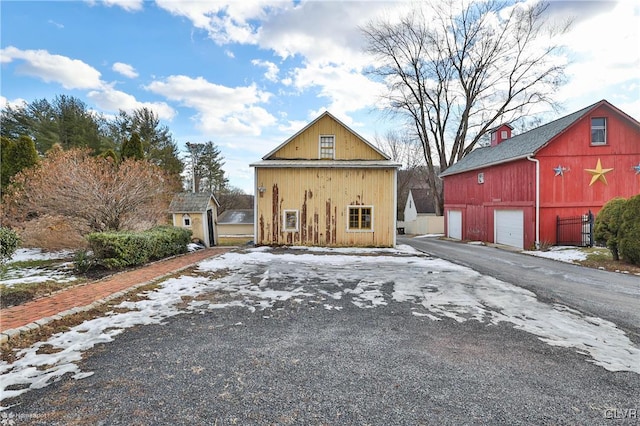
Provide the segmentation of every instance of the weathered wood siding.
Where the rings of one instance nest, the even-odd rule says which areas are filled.
[[[262,168],[256,167],[256,185],[267,190],[256,195],[256,244],[263,245],[351,246],[392,247],[395,242],[395,190],[396,168],[375,169],[343,168]],[[373,206],[373,231],[347,231],[347,208],[351,205]],[[298,232],[284,232],[283,227],[283,218],[284,210],[298,210]]]
[[[365,143],[348,129],[341,125],[329,116],[324,116],[269,157],[269,159],[319,159],[319,139],[320,135],[335,135],[335,160],[384,160],[385,158]]]

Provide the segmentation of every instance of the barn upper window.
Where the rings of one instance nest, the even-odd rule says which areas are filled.
[[[284,222],[284,232],[298,232],[298,210],[284,210],[283,220]]]
[[[366,231],[371,231],[373,228],[372,224],[373,220],[373,206],[348,206],[348,230],[353,231],[359,230]]]
[[[320,135],[320,159],[335,159],[335,135]]]
[[[185,214],[182,216],[183,222],[183,226],[188,227],[192,226],[191,225],[191,219],[189,214]]]
[[[607,144],[607,131],[606,126],[607,122],[606,118],[591,118],[591,145],[603,145]]]

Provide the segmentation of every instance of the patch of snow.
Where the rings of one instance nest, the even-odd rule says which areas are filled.
[[[415,238],[437,238],[442,237],[445,235],[443,234],[426,234],[422,235],[417,235],[413,237]]]
[[[575,263],[579,261],[587,260],[587,254],[583,251],[578,248],[571,246],[555,246],[546,251],[523,251],[522,253],[535,256],[552,259],[568,263]]]
[[[73,252],[68,250],[55,251],[51,252],[46,252],[41,249],[37,248],[21,248],[16,250],[16,251],[12,257],[7,263],[9,264],[14,262],[25,261],[48,260],[67,259],[73,256]]]
[[[640,374],[640,348],[621,330],[611,322],[584,314],[561,305],[550,305],[539,301],[534,293],[443,260],[423,255],[413,255],[407,250],[390,249],[383,255],[376,249],[295,250],[287,253],[260,247],[243,253],[231,252],[200,262],[198,268],[202,277],[182,276],[164,281],[157,290],[146,292],[148,299],[135,302],[124,302],[119,306],[133,310],[125,313],[112,313],[86,322],[21,351],[18,360],[12,364],[0,361],[1,398],[6,399],[58,380],[67,373],[78,379],[87,376],[91,372],[82,372],[76,364],[83,352],[96,344],[110,341],[125,329],[136,325],[157,324],[170,317],[186,311],[202,313],[208,310],[231,309],[246,309],[251,312],[282,308],[279,304],[284,302],[307,303],[311,310],[315,305],[336,312],[349,304],[362,308],[373,309],[394,303],[410,303],[413,316],[434,321],[449,319],[462,323],[471,320],[491,325],[505,322],[534,335],[549,345],[571,348],[588,357],[588,361],[611,371],[629,371]],[[194,299],[182,309],[183,296],[194,297],[215,292],[218,304]],[[53,354],[36,354],[44,344],[60,350]],[[222,277],[208,278],[211,272],[224,272]]]
[[[189,243],[187,246],[187,250],[190,252],[192,252],[206,248],[203,245],[195,243]]]

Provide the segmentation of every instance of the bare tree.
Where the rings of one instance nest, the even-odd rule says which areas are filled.
[[[4,200],[6,212],[16,218],[26,218],[49,214],[64,216],[71,219],[81,229],[96,231],[131,229],[164,222],[171,192],[170,180],[161,168],[145,160],[134,160],[128,159],[118,164],[108,158],[92,157],[90,149],[74,149],[67,151],[60,149],[53,149],[39,166],[23,170],[15,176]]]
[[[376,57],[376,66],[370,71],[388,85],[388,110],[405,118],[412,132],[420,142],[428,173],[428,186],[435,197],[436,213],[443,214],[443,190],[437,188],[437,165],[442,172],[469,153],[480,139],[494,126],[529,115],[540,104],[556,107],[551,97],[563,80],[564,64],[556,55],[560,50],[560,46],[551,42],[553,36],[565,32],[569,26],[552,27],[547,20],[547,3],[518,3],[509,6],[492,0],[444,0],[417,7],[397,22],[387,18],[369,22],[362,30],[367,40],[367,51]]]
[[[402,167],[398,174],[397,183],[397,214],[398,220],[403,220],[404,216],[404,209],[410,189],[417,186],[417,181],[426,186],[427,179],[425,174],[424,159],[421,153],[421,145],[419,141],[406,132],[403,133],[396,130],[390,130],[380,139],[377,135],[374,139],[375,145],[388,155],[395,162],[402,164]]]

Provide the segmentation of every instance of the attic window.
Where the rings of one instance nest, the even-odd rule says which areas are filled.
[[[189,214],[185,214],[182,216],[183,220],[183,226],[187,227],[191,227],[191,219]]]
[[[335,135],[320,135],[320,159],[335,159]]]
[[[591,145],[607,145],[606,135],[607,137],[606,126],[607,122],[606,118],[591,118]]]

